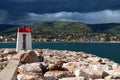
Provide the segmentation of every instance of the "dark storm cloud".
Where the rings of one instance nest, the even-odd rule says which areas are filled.
[[[78,22],[78,21],[91,24],[100,23],[110,23],[108,22],[113,23],[119,23],[120,21],[120,11],[115,11],[107,10],[103,10],[105,11],[93,12],[86,13],[72,12],[65,12],[49,13],[43,14],[29,13],[25,15],[27,16],[21,19],[18,19],[20,20],[15,22],[22,22],[19,24],[26,24],[24,23],[28,24],[32,24],[40,21],[52,21],[50,20],[56,21],[54,20],[59,21],[69,21]]]
[[[33,23],[40,20],[61,20],[76,21],[80,21],[88,23],[102,23],[103,21],[108,22],[119,22],[118,19],[120,19],[115,17],[118,16],[119,18],[120,10],[119,12],[120,6],[120,1],[118,0],[1,0],[0,2],[0,23],[5,23],[3,22],[14,24],[14,23],[23,24],[28,24]],[[65,15],[67,16],[57,17],[56,19],[55,14],[59,14]],[[104,16],[107,19],[102,20],[100,17]],[[51,15],[54,17],[47,18],[46,15],[49,17]],[[5,13],[4,16],[6,17],[1,16],[4,12]],[[113,19],[111,20],[109,20],[108,17],[111,19],[112,17]],[[72,14],[72,16],[68,16],[71,14]],[[108,15],[108,14],[112,14],[113,15]],[[78,13],[77,15],[76,17],[76,13]],[[87,16],[88,18],[85,17]],[[116,14],[113,14],[114,13]],[[41,16],[43,17],[40,17]],[[115,21],[112,21],[113,20]]]
[[[119,9],[120,7],[120,3],[119,3],[120,1],[118,0],[91,0],[93,1],[89,0],[12,0],[14,4],[13,6],[14,6],[20,10],[33,11],[35,11],[41,13],[56,12],[60,11],[58,12],[62,11],[75,12],[73,11],[82,12],[86,12],[97,11],[101,10],[110,9],[114,10],[115,9]]]
[[[21,11],[25,12],[32,11],[39,13],[50,13],[63,11],[72,12],[86,12],[97,11],[101,10],[110,9],[114,10],[115,9],[119,9],[120,7],[120,3],[119,3],[120,1],[118,0],[5,0],[1,2],[0,8],[4,8],[5,10],[5,8],[10,11],[15,11],[15,10],[19,12],[23,12]]]
[[[9,16],[8,12],[5,10],[0,10],[0,24],[6,22],[7,20],[8,15]]]

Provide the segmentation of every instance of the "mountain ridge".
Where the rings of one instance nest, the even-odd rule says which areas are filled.
[[[90,28],[91,26],[92,31],[95,32],[99,32],[108,33],[113,33],[111,32],[113,31],[109,32],[108,29],[113,28],[119,26],[120,26],[120,23],[105,23],[103,24],[87,24]]]
[[[83,32],[89,33],[87,32],[100,33],[118,33],[119,35],[120,31],[119,32],[120,28],[120,23],[113,23],[97,24],[87,24],[80,22],[76,22],[60,21],[41,21],[43,22],[39,22],[29,26],[30,27],[32,28],[33,32],[41,32],[39,31],[43,32],[47,32],[45,31],[52,32],[63,32],[61,31],[70,33],[75,32],[81,32],[85,33]],[[21,26],[20,25],[4,24],[0,24],[0,33],[3,34],[9,34],[17,32],[17,28]]]

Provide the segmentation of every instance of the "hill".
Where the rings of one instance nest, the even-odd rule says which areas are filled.
[[[17,27],[15,27],[19,25],[6,24],[0,24],[0,34],[5,34],[14,33],[15,32]]]
[[[91,32],[91,30],[86,24],[79,22],[70,22],[56,21],[48,21],[50,22],[46,21],[44,22],[40,22],[30,26],[32,28],[33,32],[37,33],[42,32],[51,32],[64,33],[68,33],[83,32]]]
[[[120,33],[120,31],[117,30],[119,27],[120,29],[120,23],[108,23],[104,24],[86,24],[91,28],[92,32],[108,33]],[[117,27],[117,29],[115,28]]]
[[[93,32],[102,33],[116,33],[120,34],[120,24],[115,23],[105,24],[86,24],[79,22],[75,22],[59,21],[42,21],[44,22],[39,22],[35,24],[28,26],[32,28],[33,33],[82,33],[80,32],[85,33],[91,32],[95,33]],[[14,25],[4,24],[0,24],[0,33],[3,34],[10,34],[15,33],[17,32],[17,28],[21,26],[17,25]]]
[[[120,34],[120,25],[118,25],[118,26],[107,29],[105,32],[109,33]]]

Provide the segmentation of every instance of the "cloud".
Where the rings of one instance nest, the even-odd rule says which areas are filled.
[[[109,10],[103,10],[105,11],[91,12],[87,13],[71,12],[63,12],[51,13],[47,14],[49,13],[43,14],[27,13],[26,16],[25,16],[21,19],[17,20],[18,23],[23,24],[31,24],[41,21],[69,21],[78,22],[82,22],[91,24],[104,23],[120,23],[120,10],[113,10],[115,11]]]
[[[92,24],[105,23],[120,23],[120,10],[106,10],[95,12],[82,13],[78,12],[64,12],[50,13],[38,14],[31,12],[29,12],[21,16],[17,17],[13,19],[12,19],[8,16],[11,16],[12,18],[13,15],[9,13],[7,12],[9,11],[4,10],[0,10],[0,23],[15,24],[32,24],[42,21],[66,21],[79,22],[83,22],[88,24]]]
[[[0,10],[0,24],[1,24],[6,22],[9,15],[8,11],[4,10]]]
[[[30,2],[35,2],[40,0],[10,0],[13,2],[23,3]]]
[[[97,23],[120,23],[120,10],[103,10],[105,11],[92,12],[88,13],[84,13],[80,14],[83,15],[80,17],[83,17],[82,21],[86,23],[94,24]]]
[[[119,0],[91,0],[93,1],[87,0],[0,0],[0,9],[7,9],[9,12],[14,13],[18,12],[19,13],[23,13],[30,12],[30,11],[34,13],[40,14],[47,13],[54,13],[63,11],[70,12],[92,12],[104,10],[109,9],[113,10],[120,9],[120,8],[119,4],[120,6]]]

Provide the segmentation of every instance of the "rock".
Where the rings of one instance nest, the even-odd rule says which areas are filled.
[[[114,61],[105,58],[101,58],[91,54],[87,54],[83,52],[67,51],[68,50],[61,51],[63,50],[55,50],[43,49],[41,54],[40,52],[39,54],[39,50],[34,52],[35,51],[31,51],[23,55],[21,55],[21,61],[24,63],[28,63],[23,65],[25,66],[21,68],[23,69],[19,69],[18,70],[20,73],[18,77],[21,76],[22,80],[23,79],[27,77],[31,77],[31,75],[33,79],[32,80],[36,79],[36,80],[44,76],[45,80],[105,80],[103,79],[109,80],[113,79],[114,80],[118,79],[119,80],[120,72],[120,65],[115,63]],[[35,67],[36,65],[36,63],[39,63],[39,67]],[[35,66],[31,66],[30,64],[35,65]],[[4,60],[4,56],[0,56],[3,57]],[[43,61],[44,62],[39,62],[41,61]],[[43,57],[44,55],[44,59]]]
[[[59,79],[60,80],[88,80],[86,78],[79,76],[81,77],[72,77]]]
[[[7,64],[3,62],[0,62],[0,68],[1,70],[5,68]]]
[[[1,54],[12,54],[16,53],[14,49],[5,49],[3,53]]]
[[[115,79],[113,80],[117,79],[116,80],[120,79],[120,72],[118,71],[119,72],[114,71],[113,73],[113,70],[111,74],[110,72],[110,75],[104,78],[107,80]]]
[[[9,60],[12,59],[13,55],[7,55],[7,59]]]
[[[0,54],[3,53],[4,49],[0,49]]]
[[[88,77],[93,80],[96,79],[102,79],[102,76],[100,75],[93,74]]]
[[[3,62],[5,60],[2,58],[0,58],[0,62]]]
[[[3,66],[3,64],[4,63],[0,62],[0,69],[1,69],[5,68]]]
[[[98,62],[102,63],[102,59],[99,57],[88,57],[87,60],[92,62],[93,63]]]
[[[17,71],[21,74],[29,75],[40,76],[42,75],[42,69],[43,65],[42,64],[38,62],[39,63],[33,63],[27,64],[29,63],[25,64],[24,64],[20,66],[19,66]]]
[[[82,52],[80,53],[83,58],[88,58],[89,57],[86,53]]]
[[[5,62],[6,61],[9,59],[6,57],[3,58]]]
[[[51,70],[63,70],[62,67],[62,66],[54,64],[48,64],[50,65],[46,68],[50,71]]]
[[[0,58],[4,58],[4,54],[3,56],[0,52]]]
[[[43,74],[48,71],[47,68],[48,66],[49,65],[44,62],[38,62],[41,63],[41,67],[42,71]]]
[[[105,80],[111,80],[112,78],[112,76],[109,76],[105,77]]]
[[[120,76],[108,76],[104,79],[107,80],[120,80]]]
[[[42,71],[43,67],[46,67],[44,66],[43,65],[41,62],[36,62],[38,63],[32,63],[28,64],[28,63],[22,65],[18,67],[18,70],[17,70],[20,74],[17,75],[17,79],[20,80],[44,80],[43,77],[43,72]]]
[[[102,78],[106,78],[104,77],[109,76],[109,74],[107,72],[103,71],[102,74]]]
[[[106,76],[110,76],[109,75],[107,72],[98,70],[95,69],[94,71],[93,69],[91,73],[88,72],[89,73],[89,78],[94,79],[102,79],[106,77]],[[87,73],[87,72],[86,72],[86,73]]]
[[[92,70],[92,73],[98,75],[100,75],[102,78],[102,75],[106,73],[107,75],[107,72],[96,70]],[[103,77],[104,77],[104,76],[103,75]]]
[[[31,52],[26,53],[22,55],[21,54],[20,61],[23,63],[27,63],[40,62],[41,61],[39,57],[38,57],[34,51],[29,51]],[[41,58],[43,58],[42,55]]]
[[[82,76],[83,77],[88,78],[89,74],[88,74],[85,72],[81,70],[77,69],[77,71],[76,69],[74,73],[76,77]]]
[[[3,64],[6,66],[8,63],[8,61],[4,61]]]
[[[64,62],[62,61],[55,61],[54,64],[48,64],[50,65],[46,68],[49,70],[63,70],[62,66]]]
[[[89,79],[87,78],[96,79],[102,79],[109,75],[108,73],[104,71],[100,71],[95,69],[90,69],[90,71],[88,66],[88,68],[86,67],[81,67],[75,70],[74,71],[75,76],[77,77],[81,76],[86,78]]]
[[[42,55],[43,55],[42,52],[42,50],[41,52],[39,51],[34,51],[39,58],[41,62],[45,60],[44,59]]]
[[[49,70],[57,70],[57,65],[53,64],[49,64],[47,68]]]
[[[39,58],[41,62],[44,61],[44,57],[42,55],[38,55],[38,59]]]
[[[81,64],[78,62],[67,62],[69,63],[64,63],[62,67],[63,68],[70,71],[70,72],[74,72],[75,70],[80,68]]]
[[[42,49],[36,49],[33,51],[35,51],[37,55],[39,55],[43,54],[43,53]]]
[[[95,65],[90,65],[89,67],[93,70],[105,71],[112,70],[112,66],[110,65],[105,64],[107,65],[97,64]]]
[[[112,69],[115,71],[120,71],[120,65],[119,65],[116,63],[115,62],[112,66]]]
[[[74,76],[71,72],[67,71],[49,71],[45,73],[44,76],[45,80],[57,80],[61,78],[70,77],[74,77]]]
[[[34,76],[28,75],[18,74],[17,76],[17,80],[46,80],[41,76]]]
[[[106,80],[104,79],[94,79],[97,80]],[[92,80],[94,80],[93,78]]]

